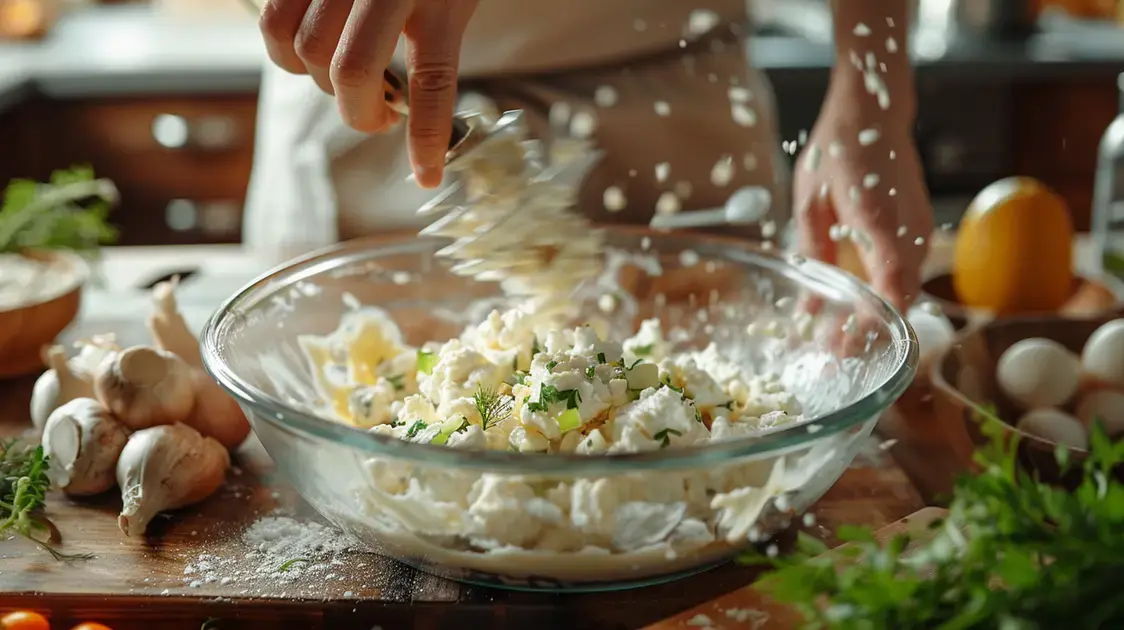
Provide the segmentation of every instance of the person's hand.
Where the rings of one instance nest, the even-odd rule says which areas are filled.
[[[870,96],[838,93],[830,95],[797,163],[794,179],[794,198],[799,248],[804,255],[834,264],[838,262],[839,248],[844,237],[852,241],[875,289],[904,313],[920,291],[921,269],[928,251],[928,240],[933,227],[932,210],[912,132],[912,117],[896,117],[878,109],[872,110],[860,102]]]
[[[408,124],[409,149],[416,178],[422,187],[433,188],[441,183],[456,97],[457,74],[462,36],[478,1],[474,0],[265,0],[259,23],[270,59],[286,71],[309,75],[323,91],[335,95],[344,122],[357,130],[372,133],[383,131],[397,122],[398,116],[384,102],[383,74],[392,58],[400,35],[405,35],[408,48],[407,62],[409,75],[410,113]]]

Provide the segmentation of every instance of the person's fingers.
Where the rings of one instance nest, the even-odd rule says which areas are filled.
[[[797,251],[803,256],[834,265],[838,257],[838,246],[830,237],[831,227],[837,220],[834,208],[830,198],[830,190],[826,183],[811,182],[806,185],[802,183],[798,185],[794,197],[798,201],[794,217],[797,227]],[[822,299],[814,293],[808,292],[798,296],[798,311],[814,315],[818,314],[822,306]]]
[[[345,27],[331,65],[331,82],[335,89],[340,113],[346,123],[357,130],[372,133],[384,130],[399,119],[386,105],[384,91],[384,73],[393,56],[397,43],[415,3],[410,0],[357,0]]]
[[[449,1],[425,3],[409,16],[405,30],[409,45],[408,58],[410,93],[410,114],[408,122],[408,141],[411,159],[418,184],[426,188],[434,188],[442,182],[446,154],[452,130],[452,118],[456,104],[457,76],[460,48],[464,31],[476,2],[451,0]]]
[[[918,293],[920,284],[919,261],[913,243],[903,243],[898,234],[900,224],[897,211],[897,201],[881,190],[871,190],[855,186],[849,189],[850,203],[844,205],[840,212],[851,231],[851,235],[864,266],[867,270],[873,287],[886,299],[903,313]]]
[[[263,37],[267,53],[271,61],[282,69],[295,74],[303,74],[307,72],[304,64],[295,50],[295,40],[299,29],[312,0],[265,0],[259,18],[259,29]]]
[[[838,254],[837,244],[831,239],[831,226],[837,222],[835,210],[831,201],[829,187],[825,184],[815,185],[813,190],[804,192],[803,198],[797,197],[797,203],[795,219],[797,223],[797,247],[800,254],[831,264],[835,264]]]
[[[352,0],[312,0],[302,21],[294,42],[296,52],[304,64],[309,74],[320,88],[328,94],[335,94],[328,73],[345,25],[352,10]]]

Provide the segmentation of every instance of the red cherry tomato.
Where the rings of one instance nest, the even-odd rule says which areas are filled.
[[[37,613],[30,611],[14,611],[0,618],[0,629],[5,630],[50,630],[49,621],[43,616]]]

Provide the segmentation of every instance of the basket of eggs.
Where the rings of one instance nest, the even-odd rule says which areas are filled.
[[[1057,464],[1057,451],[1067,451],[1070,460],[1079,460],[1087,453],[1092,425],[1099,422],[1110,439],[1124,440],[1124,318],[1065,319],[1058,316],[1028,319],[996,320],[970,330],[944,351],[933,366],[932,376],[938,420],[948,427],[963,427],[957,452],[968,458],[975,446],[986,442],[980,427],[981,411],[1000,419],[1002,429],[1020,437],[1020,458],[1023,465],[1036,471],[1044,481],[1067,482]]]

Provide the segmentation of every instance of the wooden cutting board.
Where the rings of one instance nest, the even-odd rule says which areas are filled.
[[[644,628],[644,630],[666,630],[690,628],[706,628],[712,630],[789,630],[796,627],[801,619],[797,612],[770,599],[751,585],[737,590]],[[947,509],[928,507],[878,530],[875,537],[882,543],[900,534],[909,533],[914,539],[905,554],[916,548],[931,536],[928,527],[933,521],[947,516]]]
[[[561,595],[512,592],[464,585],[422,573],[393,560],[363,552],[349,553],[331,579],[303,580],[283,587],[247,581],[192,583],[196,576],[185,572],[205,554],[236,563],[247,553],[240,534],[257,519],[278,509],[301,519],[317,519],[314,512],[275,472],[269,457],[252,441],[237,455],[238,472],[230,475],[225,486],[208,501],[156,522],[148,539],[126,538],[117,528],[115,516],[121,501],[112,495],[86,501],[73,501],[55,492],[48,499],[49,515],[64,537],[63,551],[96,553],[94,560],[63,564],[20,538],[0,539],[0,611],[27,607],[51,613],[58,628],[90,619],[105,623],[115,630],[151,630],[155,621],[162,630],[197,630],[206,618],[222,618],[221,630],[244,628],[403,628],[521,628],[583,630],[639,628],[753,582],[761,569],[728,564],[689,578],[654,586],[617,592]],[[910,480],[887,454],[876,448],[859,460],[812,510],[818,523],[805,531],[832,544],[831,534],[839,524],[856,523],[878,528],[924,507]],[[29,425],[27,408],[33,378],[0,383],[0,437],[15,435]],[[791,531],[778,539],[783,549]]]

